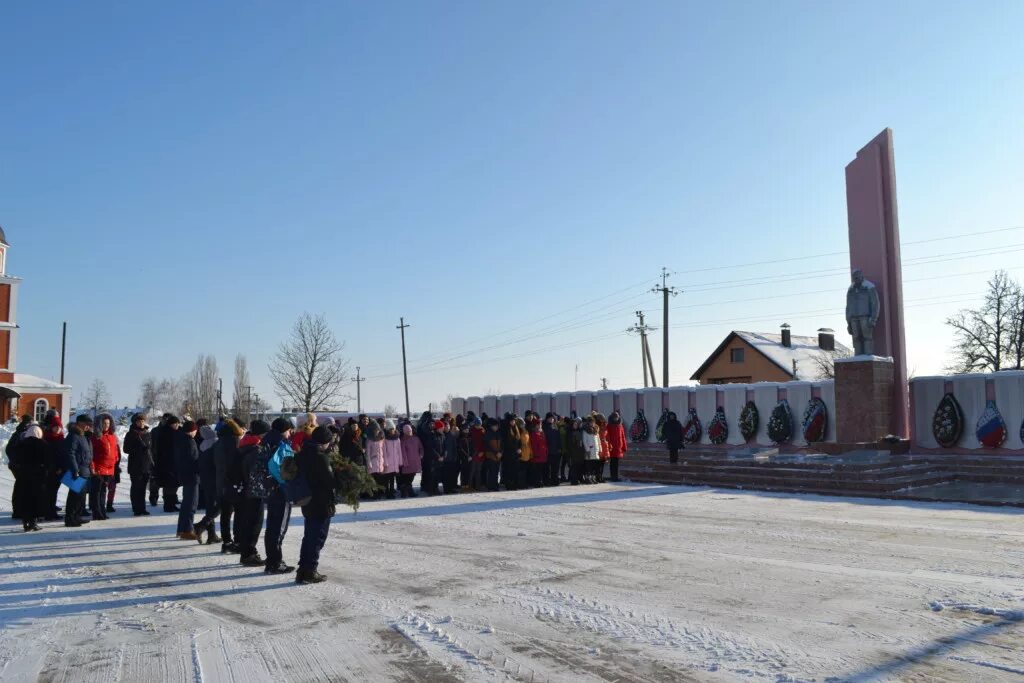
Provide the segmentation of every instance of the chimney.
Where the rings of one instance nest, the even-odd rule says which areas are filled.
[[[835,340],[834,331],[829,328],[820,328],[818,331],[819,348],[827,351],[835,351]]]
[[[784,347],[790,348],[792,347],[790,327],[789,323],[783,323],[781,327],[781,334],[782,342],[781,342]]]

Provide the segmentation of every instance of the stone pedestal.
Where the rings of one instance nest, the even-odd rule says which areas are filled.
[[[835,362],[835,374],[836,436],[838,442],[847,444],[876,442],[881,438],[894,432],[896,420],[893,411],[893,400],[895,384],[894,359],[871,356],[856,356],[851,358],[839,359]]]

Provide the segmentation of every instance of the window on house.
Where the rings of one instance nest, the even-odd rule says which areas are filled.
[[[734,348],[730,350],[730,363],[740,363],[744,362],[744,348]]]
[[[42,423],[49,408],[47,400],[40,398],[35,401],[34,406],[34,418],[38,423]]]

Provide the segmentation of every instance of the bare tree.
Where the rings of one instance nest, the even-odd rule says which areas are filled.
[[[279,396],[286,401],[297,405],[302,411],[313,412],[331,407],[352,398],[342,392],[350,383],[349,361],[344,357],[344,344],[338,342],[328,325],[325,316],[305,313],[296,321],[289,339],[281,344],[269,366],[269,370]]]
[[[220,410],[218,403],[218,370],[216,359],[211,355],[205,355],[201,354],[192,369],[185,377],[187,395],[188,411],[194,419],[204,418],[213,419],[219,414]]]
[[[154,377],[147,377],[140,383],[140,397],[139,402],[145,411],[159,410],[158,402],[160,402],[159,389],[159,381]]]
[[[107,409],[111,400],[109,394],[108,390],[103,380],[97,378],[88,386],[81,398],[83,408],[87,409],[91,413],[94,420],[97,418],[98,414]]]
[[[235,359],[234,368],[233,391],[233,405],[235,414],[247,423],[251,419],[250,416],[252,409],[250,405],[251,401],[251,393],[250,378],[247,366],[247,358],[242,354],[238,354]]]
[[[849,357],[850,353],[845,351],[833,349],[834,350],[822,350],[812,358],[812,362],[817,372],[817,379],[835,379],[835,361],[838,359]]]
[[[953,362],[948,370],[956,373],[977,372],[993,372],[1010,368],[1021,368],[1024,343],[1021,317],[1024,312],[1020,309],[1024,301],[1020,286],[1008,276],[1005,271],[1000,270],[995,273],[988,283],[988,290],[980,307],[976,309],[964,309],[946,320],[946,324],[954,329],[955,343],[952,350]]]
[[[398,415],[398,411],[397,407],[392,404],[386,404],[383,411],[386,418],[393,418]]]

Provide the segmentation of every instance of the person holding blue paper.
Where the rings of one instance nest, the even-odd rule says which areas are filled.
[[[93,427],[93,421],[90,416],[83,414],[77,417],[75,421],[69,428],[64,443],[64,471],[77,483],[80,478],[88,482],[92,473],[93,452],[89,436]],[[85,493],[89,488],[87,484],[83,487],[69,487],[65,509],[65,527],[79,527],[90,522],[81,518],[84,511]]]

